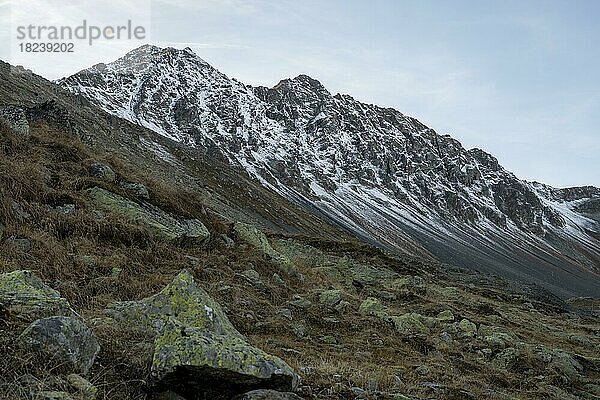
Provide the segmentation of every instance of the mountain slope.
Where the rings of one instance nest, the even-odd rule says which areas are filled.
[[[305,208],[319,211],[365,240],[385,248],[417,254],[420,250],[415,240],[442,261],[543,285],[563,297],[600,294],[600,243],[598,239],[600,224],[597,217],[598,189],[588,188],[561,190],[520,180],[501,166],[494,157],[478,149],[466,150],[452,137],[438,134],[418,121],[395,110],[362,103],[346,95],[332,95],[317,81],[304,75],[282,81],[272,88],[247,86],[224,75],[189,50],[144,46],[109,64],[100,64],[60,81],[60,85],[110,112],[205,153],[221,153],[230,163],[242,166],[264,185]]]

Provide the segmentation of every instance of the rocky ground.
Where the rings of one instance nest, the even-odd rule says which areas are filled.
[[[73,136],[38,121],[18,130],[0,127],[0,399],[233,399],[413,399],[600,399],[600,309],[597,299],[573,299],[566,303],[539,289],[414,258],[392,257],[358,242],[269,232],[207,211],[204,198],[140,172],[116,155],[99,152]]]

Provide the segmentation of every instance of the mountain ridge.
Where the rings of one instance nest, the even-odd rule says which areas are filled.
[[[344,227],[382,247],[393,250],[406,247],[414,239],[443,261],[540,283],[565,297],[575,293],[590,294],[599,292],[600,243],[597,238],[600,226],[594,212],[579,213],[576,208],[592,206],[600,195],[598,191],[570,188],[563,190],[521,180],[499,164],[496,158],[480,149],[464,149],[459,141],[447,135],[440,135],[417,120],[394,109],[359,102],[348,95],[332,94],[318,81],[306,75],[282,80],[272,88],[248,86],[223,74],[188,49],[160,48],[148,45],[140,47],[113,63],[97,65],[57,82],[63,87],[112,113],[202,151],[210,149],[220,152],[233,164],[238,164],[268,188],[301,205],[316,207]],[[567,288],[557,280],[548,283],[548,276],[554,273],[566,278],[574,273],[583,290]],[[580,191],[580,200],[567,200]]]

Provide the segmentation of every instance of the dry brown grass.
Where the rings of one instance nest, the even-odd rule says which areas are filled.
[[[320,306],[315,290],[332,287],[331,279],[320,270],[308,264],[298,263],[290,274],[257,250],[241,245],[229,250],[218,237],[222,233],[232,235],[230,224],[206,208],[202,197],[181,187],[175,187],[148,172],[138,170],[116,156],[96,153],[74,138],[40,124],[33,124],[31,135],[21,138],[0,125],[0,220],[5,226],[4,239],[13,235],[31,240],[32,250],[23,252],[10,247],[5,240],[0,241],[0,272],[30,268],[61,293],[77,311],[87,318],[99,317],[106,306],[114,301],[138,299],[157,293],[181,269],[189,269],[200,284],[223,305],[233,323],[255,345],[283,358],[302,375],[314,398],[346,399],[354,397],[347,389],[356,386],[366,388],[376,380],[379,389],[390,392],[445,399],[498,398],[503,393],[518,398],[552,398],[528,372],[540,368],[534,356],[526,351],[520,354],[514,371],[501,371],[486,358],[479,355],[476,341],[440,343],[433,340],[440,332],[427,336],[401,337],[391,324],[374,317],[361,316],[355,311],[371,289],[345,288],[345,300],[351,304],[348,310],[339,312]],[[383,302],[397,313],[416,312],[432,316],[445,309],[451,309],[458,318],[468,318],[478,323],[506,326],[525,339],[591,355],[592,351],[566,339],[561,333],[571,331],[593,339],[600,329],[590,322],[568,320],[550,310],[538,315],[519,310],[519,300],[451,282],[436,281],[437,286],[457,286],[462,294],[456,298],[438,296],[433,292],[400,294],[398,300]],[[159,241],[146,231],[119,217],[95,218],[82,189],[99,186],[131,198],[119,185],[101,181],[88,175],[88,165],[97,161],[109,164],[123,180],[143,183],[150,191],[150,202],[168,211],[201,219],[213,234],[210,242],[201,246],[185,246]],[[151,351],[142,345],[149,340],[138,332],[103,331],[100,327],[96,333],[103,348],[89,378],[100,390],[100,399],[146,399],[145,386]],[[22,328],[0,313],[0,399],[29,398],[19,381],[25,374],[33,374],[44,384],[60,389],[50,364],[40,363],[33,355],[18,350],[14,337]],[[378,250],[350,241],[338,243],[295,236],[294,241],[337,258],[348,257],[358,262],[387,268],[399,273],[425,276],[428,281],[435,281],[433,266],[390,258]],[[250,267],[259,272],[266,286],[265,290],[253,287],[237,275]],[[297,293],[314,303],[306,310],[295,309],[287,303]],[[76,212],[67,216],[48,209],[66,204],[76,204]],[[275,315],[281,307],[291,308],[294,316],[292,323]],[[22,221],[11,204],[14,199],[32,216]],[[306,327],[306,337],[296,337],[291,326],[300,322]],[[279,287],[270,281],[275,272],[286,281],[286,287]],[[436,382],[443,386],[443,391],[424,386],[424,382]],[[327,344],[320,340],[327,335],[335,336],[337,344]],[[570,386],[557,380],[550,382],[570,390]],[[341,378],[344,388],[332,391]],[[197,257],[201,262],[195,263],[186,256]],[[424,374],[420,366],[428,366],[428,372]],[[122,270],[117,277],[112,273],[115,269]]]

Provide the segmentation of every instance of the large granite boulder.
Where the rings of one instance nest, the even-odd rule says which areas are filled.
[[[94,187],[87,190],[87,193],[91,198],[96,206],[107,212],[122,216],[129,220],[130,222],[146,228],[159,238],[171,241],[182,241],[196,243],[202,242],[208,238],[210,234],[207,228],[198,219],[190,219],[178,218],[156,207],[147,204],[141,205],[119,195],[98,187]]]
[[[158,390],[171,390],[188,398],[230,399],[234,396],[256,389],[270,389],[288,391],[295,389],[297,377],[289,366],[280,359],[248,344],[244,336],[235,329],[220,306],[201,288],[197,285],[189,272],[183,271],[158,294],[142,300],[116,303],[106,310],[107,319],[104,323],[114,323],[152,334],[154,338],[151,378]]]

